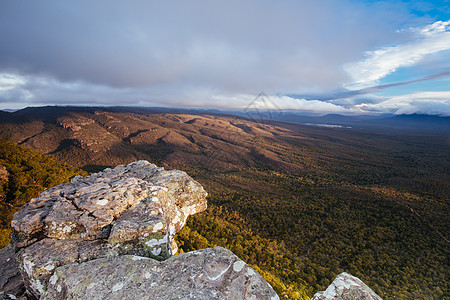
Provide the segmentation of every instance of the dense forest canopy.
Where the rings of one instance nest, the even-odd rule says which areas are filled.
[[[184,251],[219,245],[229,248],[263,274],[280,295],[293,299],[308,299],[316,291],[325,289],[338,273],[346,271],[360,278],[384,299],[443,299],[449,296],[448,242],[450,178],[450,148],[447,136],[402,134],[333,128],[324,128],[273,122],[259,123],[231,116],[161,112],[140,109],[56,108],[38,108],[10,114],[0,125],[0,136],[47,154],[52,154],[60,160],[88,171],[98,171],[105,167],[140,159],[146,159],[161,166],[183,170],[200,182],[209,193],[207,211],[189,218],[188,223],[177,236],[178,245]]]
[[[10,243],[10,224],[13,214],[32,198],[37,196],[44,190],[62,183],[68,182],[71,177],[79,174],[86,175],[86,172],[76,168],[59,162],[51,157],[43,155],[37,151],[28,149],[13,143],[0,139],[0,219],[1,223],[0,230],[0,249]]]

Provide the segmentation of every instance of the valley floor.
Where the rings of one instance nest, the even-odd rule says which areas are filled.
[[[135,109],[57,108],[37,108],[12,114],[0,122],[0,137],[53,156],[61,161],[89,171],[98,171],[105,167],[145,159],[167,168],[184,170],[202,184],[209,194],[207,211],[190,218],[187,225],[177,237],[180,248],[185,251],[218,245],[228,248],[263,274],[279,293],[293,299],[307,299],[316,291],[325,289],[338,273],[345,271],[360,278],[384,299],[443,299],[449,296],[448,272],[449,242],[450,149],[448,136],[430,135],[392,134],[340,128],[325,128],[273,122],[259,123],[232,116],[159,112]]]

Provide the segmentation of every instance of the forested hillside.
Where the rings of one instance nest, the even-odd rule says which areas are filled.
[[[160,112],[138,109],[60,108],[47,107],[28,109],[7,115],[0,123],[0,136],[47,154],[52,154],[60,160],[89,171],[94,171],[139,159],[145,159],[167,168],[182,169],[201,183],[210,194],[208,211],[189,218],[187,226],[177,235],[178,243],[184,251],[216,245],[227,247],[260,271],[279,293],[293,299],[310,297],[315,291],[324,289],[339,272],[346,271],[360,278],[384,299],[443,299],[449,296],[448,274],[449,240],[450,149],[448,137],[436,135],[399,135],[334,128],[323,128],[273,122],[259,123],[231,116]]]
[[[0,233],[0,249],[10,243],[10,224],[13,214],[32,198],[35,197],[44,190],[62,183],[67,182],[74,176],[78,174],[86,175],[86,172],[76,168],[59,162],[51,157],[43,155],[37,151],[28,149],[13,143],[0,139],[0,218],[1,222]]]

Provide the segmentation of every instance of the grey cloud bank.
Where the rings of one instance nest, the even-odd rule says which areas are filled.
[[[419,18],[412,19],[404,5],[388,3],[368,3],[348,0],[292,1],[279,2],[267,1],[229,1],[225,2],[197,1],[148,2],[88,1],[65,2],[57,1],[10,1],[0,0],[0,108],[12,108],[30,105],[58,104],[241,107],[247,105],[246,98],[263,90],[270,94],[307,93],[326,93],[340,88],[353,79],[343,66],[363,60],[365,52],[389,44],[409,41],[414,33],[396,29],[407,26],[413,27],[425,22]],[[315,100],[307,105],[310,109],[322,110],[325,104]],[[329,108],[333,111],[345,109],[350,107]],[[294,107],[306,107],[297,102]]]

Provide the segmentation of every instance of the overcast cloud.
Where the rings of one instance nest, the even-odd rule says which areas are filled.
[[[377,85],[379,80],[402,66],[414,65],[425,57],[450,49],[448,21],[438,22],[428,17],[412,16],[407,6],[399,2],[376,2],[348,0],[290,1],[173,1],[167,2],[145,1],[14,1],[0,0],[0,108],[19,108],[31,105],[121,105],[211,107],[245,107],[260,91],[264,91],[286,108],[296,108],[310,111],[355,112],[367,107],[358,101],[336,102],[318,99],[296,99],[281,95],[322,93],[331,95],[350,87],[356,88]]]

